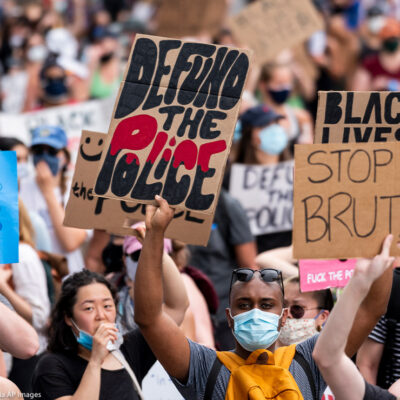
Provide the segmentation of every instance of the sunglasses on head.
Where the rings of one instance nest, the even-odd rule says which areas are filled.
[[[260,279],[267,283],[276,282],[280,285],[283,294],[284,293],[283,280],[281,271],[274,269],[267,268],[259,270],[255,270],[248,268],[239,268],[233,270],[232,275],[230,287],[231,289],[233,284],[237,281],[244,282],[248,282],[253,279],[255,273],[259,273]]]
[[[31,148],[31,152],[35,155],[41,155],[45,153],[46,153],[52,156],[56,156],[59,150],[54,148],[50,146],[42,145],[36,145],[38,146],[34,146]]]
[[[302,319],[306,311],[318,309],[323,310],[323,308],[322,307],[306,308],[300,305],[293,305],[289,307],[289,309],[290,313],[294,319]]]

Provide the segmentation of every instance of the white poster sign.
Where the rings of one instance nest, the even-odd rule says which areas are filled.
[[[18,114],[0,113],[0,136],[15,137],[21,140],[29,146],[31,141],[31,133],[34,128],[41,125],[55,125],[63,127],[67,133],[68,141],[68,147],[71,152],[74,164],[78,149],[82,130],[86,129],[94,131],[107,132],[111,119],[115,97],[111,97],[103,100],[95,100],[68,105],[54,107]]]
[[[294,160],[289,161],[270,166],[234,164],[232,167],[230,181],[230,192],[232,196],[239,200],[246,212],[252,232],[254,236],[270,233],[289,231],[292,229],[293,210],[293,176]]]

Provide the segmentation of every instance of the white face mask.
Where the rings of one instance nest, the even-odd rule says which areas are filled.
[[[279,340],[283,345],[288,346],[292,344],[297,344],[309,338],[318,333],[316,326],[315,319],[313,318],[303,318],[301,319],[287,318],[285,325],[281,329],[280,333]]]
[[[27,57],[29,61],[34,62],[40,62],[45,60],[47,56],[48,52],[47,48],[43,45],[37,45],[30,47],[27,52]]]
[[[368,23],[367,21],[369,31],[374,34],[378,34],[385,24],[385,22],[386,18],[383,16],[376,16],[368,19]]]

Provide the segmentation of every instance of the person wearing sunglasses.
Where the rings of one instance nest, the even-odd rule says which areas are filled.
[[[67,227],[63,225],[64,214],[64,208],[69,194],[67,178],[67,168],[70,158],[67,148],[67,135],[62,127],[42,125],[33,130],[30,150],[32,155],[36,176],[33,180],[30,176],[20,181],[20,196],[27,208],[38,213],[45,221],[51,240],[51,252],[65,255],[67,258],[69,271],[72,273],[80,270],[85,266],[80,248],[87,236],[86,230]]]
[[[148,205],[146,211],[146,234],[137,270],[134,289],[135,319],[152,351],[172,378],[176,386],[184,398],[221,400],[225,399],[231,376],[229,371],[224,365],[219,369],[212,387],[212,394],[205,395],[208,380],[217,356],[215,351],[188,340],[173,321],[162,310],[163,290],[161,277],[163,240],[165,231],[173,218],[174,212],[169,206],[166,200],[157,195],[155,199],[158,206]],[[227,319],[235,337],[235,355],[251,364],[266,364],[269,357],[251,357],[253,352],[264,349],[274,352],[281,327],[286,323],[288,311],[284,306],[284,289],[280,272],[273,269],[255,270],[247,269],[235,269],[232,277],[230,295],[230,306],[226,311]],[[350,333],[346,351],[348,355],[353,355],[385,310],[389,296],[392,274],[384,274],[372,285],[365,302],[360,306],[354,327]],[[293,358],[289,367],[289,371],[299,387],[304,400],[320,399],[326,387],[324,380],[312,358],[312,354],[318,335],[314,336],[296,346],[296,350],[302,357],[302,363]],[[388,262],[388,255],[382,254],[379,260],[379,266]]]
[[[393,236],[389,235],[384,242],[382,252],[372,260],[361,259],[357,261],[353,275],[338,300],[324,328],[318,338],[313,352],[313,356],[325,380],[331,389],[336,400],[395,400],[400,398],[400,381],[395,382],[388,390],[375,386],[366,382],[355,365],[345,352],[345,346],[358,309],[366,296],[372,284],[378,280],[385,272],[392,273],[391,267],[395,258],[388,255]]]
[[[300,292],[300,282],[298,276],[286,279],[284,283],[285,289],[285,305],[288,309],[288,318],[281,330],[278,343],[280,345],[287,346],[293,344],[297,344],[311,337],[316,334],[321,330],[327,319],[329,314],[333,307],[333,297],[330,289],[310,292]]]

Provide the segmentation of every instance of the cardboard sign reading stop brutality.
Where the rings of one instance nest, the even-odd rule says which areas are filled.
[[[104,142],[107,136],[102,133],[83,131],[81,137],[76,165],[71,187],[70,194],[65,213],[64,225],[84,229],[101,229],[117,235],[132,235],[135,231],[129,227],[135,222],[145,219],[145,204],[121,201],[94,196],[93,189],[96,176],[104,146]],[[187,211],[177,211],[166,232],[166,236],[173,239],[181,239],[183,229],[185,232],[185,241],[190,244],[203,245],[207,244],[213,219],[212,215],[203,214]]]
[[[188,42],[142,35],[137,35],[131,54],[124,80],[121,86],[101,159],[94,190],[97,196],[153,204],[155,195],[159,194],[167,200],[172,207],[212,215],[215,209],[240,105],[240,99],[249,67],[249,52],[230,47]]]
[[[260,0],[251,4],[230,20],[230,27],[233,34],[239,42],[245,44],[255,52],[255,57],[260,64],[273,60],[283,49],[290,48],[301,43],[311,36],[314,32],[323,29],[323,22],[318,13],[313,5],[311,0]]]
[[[321,91],[319,95],[315,138],[313,143],[340,143],[387,142],[400,141],[400,92],[390,92],[386,91],[378,92],[347,92],[341,91],[337,92],[331,91],[327,92]]]
[[[391,255],[400,255],[396,243],[400,237],[400,228],[397,222],[400,217],[400,183],[398,176],[400,165],[400,143],[357,143],[353,144],[295,145],[294,222],[293,235],[294,257],[298,259],[372,257],[379,253],[383,240],[388,233],[392,233],[394,238],[391,250]]]

